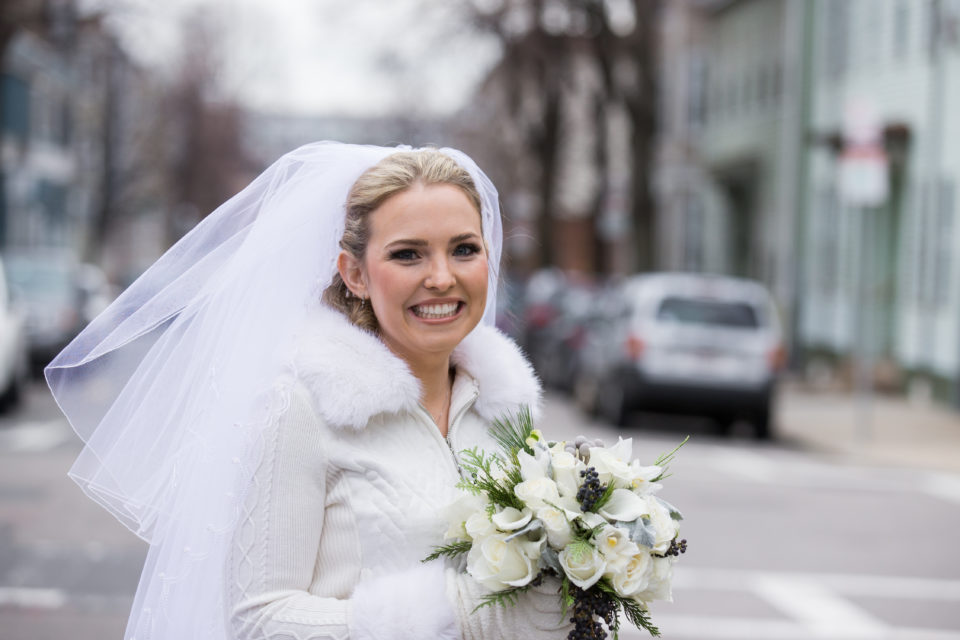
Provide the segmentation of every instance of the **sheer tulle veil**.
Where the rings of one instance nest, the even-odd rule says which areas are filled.
[[[282,397],[270,391],[289,359],[301,328],[335,272],[347,192],[359,174],[383,158],[406,147],[391,148],[323,142],[303,146],[279,159],[242,191],[221,206],[167,252],[94,321],[46,368],[46,379],[58,404],[86,445],[69,474],[85,492],[151,545],[125,636],[137,640],[229,639],[224,611],[223,565],[247,487],[258,462],[261,437],[283,410]],[[481,196],[483,230],[490,257],[490,286],[483,323],[493,324],[502,232],[496,189],[470,158],[453,149],[441,149],[470,172]]]

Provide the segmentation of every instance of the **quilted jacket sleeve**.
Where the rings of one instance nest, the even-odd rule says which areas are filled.
[[[313,576],[323,526],[326,485],[326,462],[316,416],[304,389],[294,385],[288,392],[287,405],[275,429],[267,433],[260,464],[255,473],[234,538],[227,566],[227,607],[232,631],[238,640],[279,638],[302,640],[347,638],[348,600],[315,597],[308,592]]]

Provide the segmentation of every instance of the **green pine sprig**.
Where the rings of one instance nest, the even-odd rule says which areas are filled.
[[[523,406],[514,419],[506,416],[495,420],[490,430],[492,436],[509,460],[515,464],[519,463],[517,456],[520,450],[533,455],[533,450],[527,443],[534,429],[532,416],[529,407]]]
[[[472,541],[467,540],[463,541],[457,541],[447,545],[434,547],[434,551],[421,562],[428,562],[443,557],[454,558],[465,553],[469,552],[472,546]]]
[[[519,470],[511,468],[506,468],[501,458],[495,454],[487,454],[477,448],[471,448],[460,452],[461,466],[471,479],[469,483],[474,487],[468,490],[477,495],[486,494],[491,504],[522,510],[526,505],[514,494],[514,488],[521,480]],[[501,479],[494,478],[493,469],[494,464],[505,471],[505,477]]]
[[[629,622],[639,629],[644,629],[654,637],[660,637],[660,631],[653,623],[647,610],[638,601],[628,598],[624,598],[618,595],[612,586],[608,584],[605,579],[602,579],[595,584],[595,587],[603,592],[615,602],[615,604],[621,608]]]
[[[662,469],[661,473],[650,482],[658,482],[672,475],[667,473],[667,469],[681,447],[685,445],[690,438],[689,434],[684,440],[671,451],[669,453],[661,454],[654,463],[655,466],[660,466]]]
[[[481,597],[481,602],[473,609],[471,613],[475,612],[481,608],[494,605],[503,606],[515,606],[519,599],[519,595],[531,589],[535,584],[539,584],[540,576],[539,576],[527,584],[519,587],[514,587],[486,594]]]
[[[590,511],[596,513],[611,500],[613,493],[616,488],[615,484],[612,479],[609,484],[605,487],[604,492],[599,499],[597,499]]]

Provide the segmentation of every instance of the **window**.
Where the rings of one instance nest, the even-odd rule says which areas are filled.
[[[21,78],[5,73],[0,75],[0,95],[2,95],[3,104],[2,112],[3,122],[1,123],[3,131],[20,137],[23,142],[29,137],[30,123],[30,96],[29,85]]]
[[[756,311],[750,304],[743,302],[721,300],[668,297],[662,301],[657,313],[657,320],[681,324],[695,324],[750,329],[757,329],[760,325]]]
[[[826,37],[824,59],[824,71],[827,78],[835,80],[840,78],[846,73],[848,65],[850,28],[849,30],[850,4],[845,1],[833,1],[824,3],[826,10]]]
[[[934,299],[932,304],[941,308],[948,306],[950,300],[951,260],[954,230],[955,186],[953,181],[945,179],[939,182],[939,197],[935,236],[937,244],[935,261],[933,267],[933,281],[932,286]]]
[[[908,56],[909,44],[910,10],[909,0],[896,0],[894,7],[892,35],[893,36],[892,49],[893,57],[897,60],[903,60]]]

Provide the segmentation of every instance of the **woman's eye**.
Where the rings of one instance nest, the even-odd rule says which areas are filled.
[[[416,251],[409,249],[400,249],[390,253],[390,257],[392,260],[407,261],[413,260],[418,257]]]
[[[475,244],[469,243],[463,243],[465,244],[458,245],[454,251],[454,255],[459,256],[469,256],[474,255],[480,252],[480,246]]]

